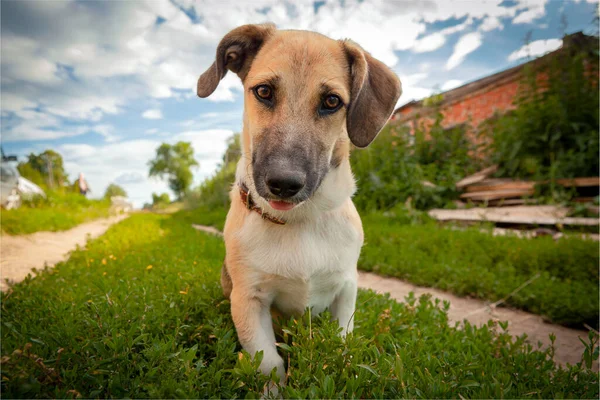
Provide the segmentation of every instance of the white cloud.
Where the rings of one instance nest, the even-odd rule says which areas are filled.
[[[518,8],[523,11],[512,20],[513,24],[521,24],[530,23],[542,17],[545,13],[545,6],[548,0],[522,0]]]
[[[530,57],[537,57],[549,52],[556,50],[562,46],[562,39],[556,39],[537,40],[523,46],[517,50],[511,53],[508,57],[508,61],[515,61],[523,58]]]
[[[489,17],[484,19],[483,23],[480,25],[478,29],[484,32],[488,32],[497,29],[503,30],[503,25],[500,19],[496,17]]]
[[[453,53],[446,63],[446,70],[450,70],[455,68],[463,62],[467,55],[474,51],[481,46],[482,42],[482,35],[478,32],[472,32],[461,37],[455,45]]]
[[[224,34],[241,24],[274,21],[281,29],[303,29],[314,30],[336,39],[351,38],[391,67],[399,63],[395,51],[408,50],[419,52],[434,51],[445,44],[448,36],[471,27],[475,21],[483,20],[479,30],[487,31],[501,27],[502,19],[512,18],[520,11],[516,21],[526,19],[525,13],[543,13],[543,1],[534,2],[521,0],[515,5],[504,5],[504,0],[492,0],[479,3],[474,7],[472,2],[424,1],[367,0],[327,1],[315,14],[313,1],[306,1],[283,4],[276,0],[260,0],[252,2],[225,1],[225,5],[209,0],[166,2],[148,1],[98,3],[66,1],[56,1],[49,4],[38,2],[10,2],[3,5],[3,13],[16,17],[3,19],[2,62],[2,93],[9,98],[4,101],[3,108],[17,113],[27,107],[38,106],[47,112],[67,119],[98,122],[107,114],[116,114],[133,101],[150,97],[161,99],[178,96],[184,98],[193,94],[197,78],[214,60],[216,46]],[[229,73],[209,100],[230,102],[239,97],[242,85],[234,74]],[[436,32],[427,32],[427,24],[451,19],[463,21]],[[200,22],[191,20],[181,9],[194,11]],[[157,16],[164,18],[164,23],[156,24]],[[453,61],[458,64],[462,60],[459,53]]]
[[[65,144],[58,146],[58,150],[63,156],[67,173],[71,176],[77,176],[80,172],[84,173],[91,188],[93,197],[101,197],[109,183],[118,182],[126,191],[136,207],[140,207],[146,202],[150,201],[152,192],[169,192],[167,183],[158,179],[148,178],[148,161],[154,157],[156,149],[162,144],[160,140],[139,139],[113,143],[109,143],[97,146],[85,144]],[[205,131],[185,131],[166,139],[165,142],[174,143],[181,140],[191,142],[196,160],[200,163],[200,168],[194,170],[194,185],[198,184],[207,177],[213,174],[226,148],[226,140],[234,133],[229,130],[207,130]]]
[[[433,88],[429,87],[426,81],[428,77],[428,74],[424,72],[420,72],[408,75],[400,75],[400,79],[402,83],[402,94],[396,105],[396,107],[407,103],[413,100],[418,100],[430,96],[434,92]]]
[[[441,87],[441,90],[444,91],[448,91],[457,87],[461,86],[463,83],[463,81],[454,79],[446,81]]]
[[[438,32],[424,37],[418,40],[415,44],[412,50],[417,53],[431,52],[440,48],[445,44],[446,40],[445,36],[441,33]]]
[[[142,113],[142,117],[148,119],[161,119],[163,118],[162,111],[158,109],[149,109]]]

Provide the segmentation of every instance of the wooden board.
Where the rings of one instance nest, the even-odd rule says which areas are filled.
[[[522,181],[517,181],[498,183],[485,183],[486,181],[481,182],[481,183],[469,186],[466,188],[466,192],[482,192],[486,191],[509,190],[521,190],[526,189],[530,190],[534,189],[536,182]]]
[[[498,170],[498,165],[493,165],[465,178],[456,183],[456,188],[459,189],[473,184],[484,180],[490,175],[494,173]]]
[[[493,200],[489,201],[488,205],[490,206],[499,207],[513,206],[517,205],[536,204],[538,200],[532,199],[525,199],[521,198],[519,199],[505,199]]]
[[[535,191],[532,187],[531,189],[514,189],[486,191],[477,192],[469,193],[464,193],[459,197],[462,199],[466,199],[482,201],[488,201],[492,200],[503,199],[526,196],[533,195]]]
[[[565,217],[569,209],[550,206],[522,206],[518,207],[486,208],[476,208],[461,210],[432,209],[427,213],[436,220],[445,221],[486,221],[499,223],[522,224],[545,225],[573,225],[596,226],[600,225],[600,219],[596,218],[573,218]]]
[[[600,177],[580,177],[582,178],[562,179],[558,179],[556,182],[566,187],[589,187],[600,186]]]

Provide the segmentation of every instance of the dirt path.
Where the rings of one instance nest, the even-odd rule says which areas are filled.
[[[451,324],[467,320],[474,325],[480,326],[487,323],[489,319],[509,322],[508,331],[515,337],[526,333],[529,341],[535,348],[540,341],[545,349],[551,344],[549,336],[552,332],[556,336],[555,345],[555,360],[562,365],[578,363],[585,348],[578,338],[587,339],[587,332],[568,328],[558,325],[545,323],[540,316],[522,311],[499,307],[492,307],[484,301],[468,298],[462,298],[443,291],[432,288],[420,287],[398,279],[382,277],[373,273],[359,272],[359,280],[358,284],[360,288],[371,289],[378,293],[389,293],[392,299],[402,302],[411,291],[418,297],[424,294],[430,294],[435,298],[450,301],[448,316]],[[192,228],[211,234],[222,236],[221,232],[212,227],[192,224]],[[598,371],[598,362],[594,363],[594,369]]]
[[[37,232],[29,235],[11,236],[3,233],[0,239],[0,266],[1,276],[0,289],[4,292],[8,287],[6,279],[12,282],[18,282],[22,280],[30,273],[33,268],[43,269],[46,264],[51,266],[66,259],[69,252],[75,249],[77,245],[82,246],[86,244],[88,235],[92,238],[102,235],[111,225],[124,219],[127,215],[118,216],[85,223],[66,231],[56,232]]]
[[[538,342],[542,342],[544,349],[550,345],[549,334],[554,333],[556,337],[555,344],[555,360],[563,365],[567,363],[574,364],[580,361],[584,348],[583,344],[579,341],[579,337],[587,341],[587,332],[568,328],[558,325],[545,323],[540,316],[522,311],[499,307],[490,309],[489,303],[480,300],[468,298],[462,298],[437,289],[421,287],[393,278],[385,278],[375,274],[366,272],[359,272],[359,287],[373,290],[379,293],[390,293],[391,297],[398,301],[404,301],[405,296],[412,292],[418,297],[424,294],[431,294],[434,298],[450,301],[448,316],[451,324],[455,322],[461,322],[465,319],[475,325],[480,326],[486,323],[490,319],[509,322],[508,331],[514,336],[519,336],[527,333],[528,340],[535,348]],[[598,363],[595,363],[595,370],[598,370]]]

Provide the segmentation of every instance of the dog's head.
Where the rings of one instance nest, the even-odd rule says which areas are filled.
[[[309,198],[318,188],[328,171],[339,166],[348,149],[348,139],[357,147],[365,147],[371,143],[387,121],[401,93],[400,81],[392,71],[351,41],[336,41],[316,33],[304,31],[279,31],[271,24],[241,26],[228,33],[218,45],[215,62],[198,80],[197,93],[201,98],[212,94],[228,70],[237,74],[243,82],[245,94],[245,142],[245,150],[251,159],[252,176],[257,193],[276,209],[285,210]]]

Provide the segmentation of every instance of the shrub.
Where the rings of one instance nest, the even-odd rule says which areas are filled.
[[[154,208],[157,208],[164,207],[170,204],[170,199],[168,193],[163,193],[159,195],[155,193],[152,193],[152,204]]]
[[[540,60],[529,65],[525,70],[518,96],[515,101],[516,110],[496,119],[489,128],[493,134],[492,151],[493,159],[500,165],[499,176],[545,180],[583,176],[599,176],[599,164],[598,149],[599,145],[598,50],[598,38],[594,38],[581,47],[567,47],[548,60]]]
[[[445,129],[442,125],[442,114],[438,112],[430,127],[418,126],[412,134],[408,127],[388,124],[373,143],[368,148],[353,151],[351,157],[352,169],[357,180],[358,190],[354,198],[355,203],[359,209],[368,211],[391,208],[398,204],[409,200],[419,209],[448,206],[453,200],[458,198],[458,193],[455,188],[455,183],[466,175],[476,171],[480,164],[470,157],[474,147],[467,135],[467,126]]]
[[[120,186],[116,184],[112,183],[106,188],[106,190],[104,196],[104,198],[110,200],[110,198],[114,196],[118,196],[127,197],[127,194],[125,190]]]
[[[185,200],[187,208],[194,208],[201,207],[209,209],[227,207],[229,204],[229,193],[231,186],[234,182],[237,163],[241,156],[241,149],[240,134],[236,134],[228,140],[226,151],[223,156],[223,161],[213,176],[207,179],[197,188],[193,192],[188,194]]]

